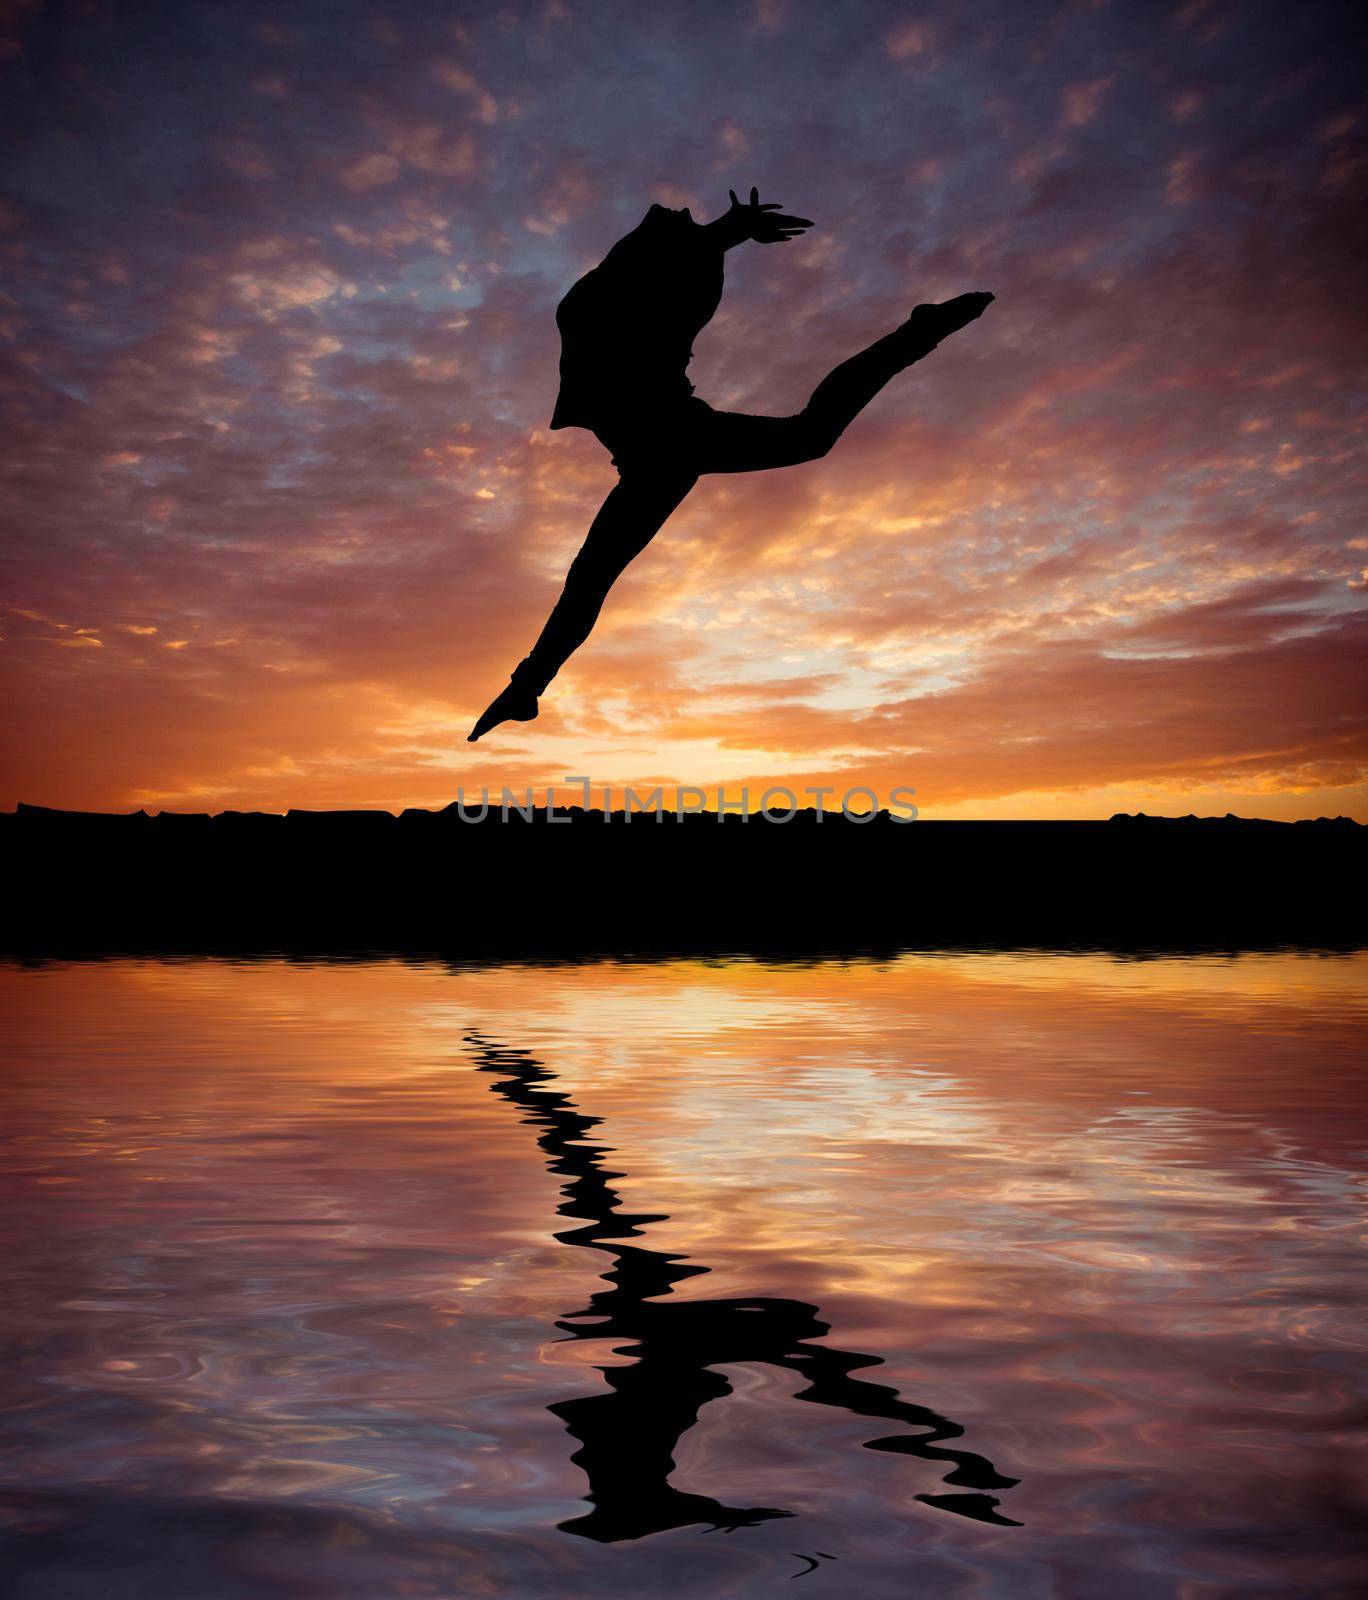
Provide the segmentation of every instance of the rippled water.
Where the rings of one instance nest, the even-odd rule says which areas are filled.
[[[1363,1500],[1362,1217],[1368,959],[1290,954],[1138,961],[1079,955],[927,956],[786,966],[734,961],[447,970],[438,964],[132,961],[0,969],[5,1018],[0,1514],[8,1594],[20,1597],[624,1597],[813,1595],[1195,1600],[1246,1595],[1351,1596]]]

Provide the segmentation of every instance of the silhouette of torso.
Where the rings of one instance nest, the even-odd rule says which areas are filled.
[[[602,262],[577,281],[557,307],[557,322],[561,335],[560,388],[550,428],[583,427],[592,431],[625,417],[640,418],[654,408],[687,399],[694,391],[686,376],[694,339],[716,311],[723,290],[723,250],[714,235],[693,220],[687,208],[677,211],[653,204],[641,223],[610,250]]]

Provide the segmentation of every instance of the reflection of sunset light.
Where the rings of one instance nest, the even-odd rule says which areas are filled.
[[[570,1514],[584,1489],[549,1403],[603,1391],[602,1370],[639,1359],[624,1339],[556,1328],[603,1287],[611,1256],[584,1246],[525,1101],[510,1106],[474,1040],[538,1065],[549,1094],[587,1120],[574,1146],[594,1151],[617,1214],[646,1216],[622,1244],[708,1269],[676,1282],[670,1303],[775,1297],[819,1308],[822,1346],[880,1358],[875,1378],[954,1416],[992,1457],[1031,1482],[1031,1527],[1075,1527],[1078,1497],[1095,1504],[1097,1477],[1164,1483],[1185,1472],[1222,1485],[1313,1469],[1283,1390],[1332,1416],[1349,1336],[1339,1284],[1355,1240],[1366,957],[1287,954],[1177,959],[927,953],[787,965],[748,960],[445,968],[432,962],[120,961],[0,970],[8,1034],[6,1203],[26,1222],[11,1235],[39,1305],[50,1371],[36,1401],[21,1362],[0,1383],[25,1392],[25,1420],[53,1482],[81,1473],[79,1407],[141,1419],[100,1455],[99,1474],[135,1495],[174,1463],[178,1493],[269,1506],[440,1507],[444,1526],[547,1526]],[[740,1362],[732,1397],[705,1411],[676,1454],[679,1482],[715,1485],[741,1473],[757,1436],[790,1504],[808,1480],[864,1509],[906,1505],[906,1468],[872,1459],[868,1418],[812,1416],[790,1382]]]
[[[154,1028],[175,1030],[228,998],[280,1037],[281,1060],[271,1071],[280,1122],[292,1119],[290,1081],[311,1098],[316,1072],[326,1071],[331,1091],[415,1097],[415,1105],[468,1098],[462,1040],[472,1025],[497,1037],[511,1030],[553,1064],[569,1089],[613,1125],[613,1145],[632,1151],[622,1189],[672,1213],[661,1238],[745,1260],[761,1249],[824,1262],[840,1292],[927,1275],[941,1251],[929,1216],[928,1256],[881,1238],[876,1203],[860,1200],[862,1185],[934,1183],[973,1164],[975,1205],[985,1209],[1129,1205],[1133,1216],[1180,1206],[1245,1204],[1256,1192],[1192,1158],[1221,1127],[1189,1104],[1196,1092],[1236,1111],[1258,1107],[1258,1073],[1248,1083],[1211,1060],[1216,1042],[1237,1032],[1277,1053],[1282,1025],[1312,1004],[1342,1014],[1366,1009],[1363,959],[1283,955],[1134,962],[1099,956],[904,956],[888,962],[766,967],[745,961],[575,968],[573,982],[532,967],[446,974],[389,967],[250,968],[246,976],[212,964],[97,968],[109,1005],[136,1004]],[[857,1268],[827,1232],[832,1215],[855,1207],[866,1246]],[[230,1081],[197,1089],[208,1105],[234,1091]],[[1138,1261],[1154,1252],[1137,1241],[1120,1249]],[[150,1147],[128,1148],[113,1159],[147,1160]],[[493,1118],[494,1149],[514,1144]],[[71,1150],[102,1150],[97,1130]],[[490,1108],[476,1098],[478,1121],[491,1122]],[[1038,1140],[1051,1127],[1048,1159]]]

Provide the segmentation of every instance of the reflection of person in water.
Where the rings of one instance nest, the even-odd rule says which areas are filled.
[[[506,720],[531,721],[538,715],[538,700],[570,654],[587,639],[610,588],[633,558],[643,550],[703,474],[754,471],[809,462],[825,455],[846,427],[891,378],[982,313],[994,297],[986,292],[964,294],[943,303],[918,305],[902,324],[827,374],[798,413],[777,417],[718,412],[695,395],[686,375],[694,340],[716,311],[722,293],[724,252],[741,242],[784,243],[813,225],[808,219],[783,214],[775,203],[760,204],[754,187],[747,205],[732,193],[730,210],[710,223],[697,224],[688,211],[652,205],[642,222],[569,290],[556,311],[562,344],[560,393],[549,427],[585,427],[610,451],[620,479],[596,515],[543,632],[467,737],[473,742]]]
[[[972,1492],[917,1495],[918,1501],[980,1521],[1017,1526],[995,1510],[998,1500],[983,1491],[1014,1485],[981,1456],[944,1446],[964,1430],[930,1409],[901,1401],[894,1389],[852,1377],[856,1370],[880,1364],[880,1358],[809,1343],[829,1331],[810,1304],[782,1298],[666,1300],[676,1282],[708,1271],[673,1254],[624,1243],[661,1216],[624,1213],[600,1163],[603,1150],[583,1137],[600,1119],[580,1113],[566,1095],[548,1086],[555,1078],[525,1051],[497,1046],[471,1034],[481,1070],[497,1075],[496,1091],[529,1114],[552,1172],[566,1176],[560,1213],[587,1223],[555,1235],[561,1242],[604,1251],[615,1263],[603,1277],[612,1286],[593,1295],[588,1307],[556,1324],[576,1339],[629,1340],[614,1352],[635,1357],[630,1365],[600,1368],[609,1390],[551,1406],[581,1447],[572,1458],[587,1474],[593,1511],[560,1525],[564,1530],[607,1543],[694,1524],[732,1529],[792,1514],[775,1508],[738,1508],[674,1489],[668,1481],[678,1440],[695,1422],[702,1404],[732,1392],[717,1366],[750,1361],[787,1369],[804,1380],[796,1398],[924,1430],[870,1440],[865,1447],[952,1466],[943,1482]]]

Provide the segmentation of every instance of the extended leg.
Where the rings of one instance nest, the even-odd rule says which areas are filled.
[[[697,474],[682,466],[670,465],[629,467],[604,502],[568,572],[563,591],[531,651],[514,670],[510,684],[481,716],[468,738],[471,743],[505,720],[531,721],[537,716],[537,700],[571,654],[588,638],[610,588],[633,558],[643,550],[696,482]]]
[[[998,1499],[982,1491],[1012,1487],[1020,1480],[999,1474],[989,1460],[970,1451],[946,1447],[945,1441],[961,1438],[964,1428],[930,1409],[902,1400],[894,1388],[851,1376],[856,1369],[877,1364],[876,1358],[804,1342],[778,1358],[778,1363],[806,1376],[809,1386],[795,1394],[797,1399],[835,1407],[866,1417],[899,1421],[926,1430],[919,1434],[900,1434],[866,1441],[864,1447],[952,1465],[943,1482],[973,1491],[969,1493],[918,1494],[917,1499],[970,1519],[1001,1525],[1020,1525],[997,1511]]]
[[[895,375],[928,353],[940,340],[980,315],[994,297],[986,293],[971,293],[941,304],[919,306],[902,325],[833,369],[816,387],[803,411],[788,417],[767,417],[715,411],[707,423],[698,455],[701,472],[734,472],[760,470],[814,460],[826,454],[851,421]]]

